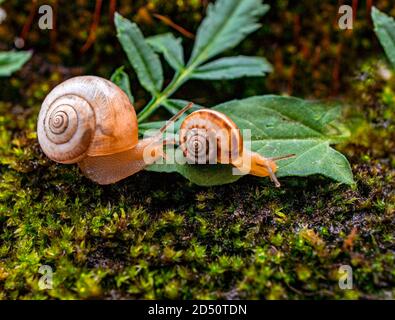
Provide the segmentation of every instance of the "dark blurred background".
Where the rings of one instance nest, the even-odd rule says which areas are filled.
[[[20,49],[33,50],[34,56],[23,69],[11,77],[0,79],[0,95],[2,100],[20,104],[25,108],[39,105],[48,90],[61,81],[74,75],[93,74],[108,78],[117,67],[124,65],[130,76],[137,109],[141,108],[149,98],[139,85],[123,51],[117,40],[112,16],[117,11],[138,24],[146,36],[170,31],[182,38],[188,57],[193,41],[193,36],[206,11],[208,0],[153,0],[149,1],[87,0],[68,1],[64,0],[7,0],[1,6],[8,16],[0,25],[0,50]],[[185,85],[176,93],[175,97],[193,100],[198,103],[210,105],[230,99],[265,93],[287,94],[310,98],[337,98],[346,94],[350,83],[357,76],[356,72],[362,60],[383,54],[372,30],[372,23],[368,12],[373,4],[391,15],[395,15],[395,6],[391,0],[365,1],[270,0],[271,11],[262,18],[262,28],[249,37],[231,53],[264,56],[274,65],[274,72],[266,78],[208,82],[192,81]],[[354,30],[350,31],[340,30],[338,26],[338,9],[341,4],[351,4],[355,10]],[[38,7],[44,4],[50,4],[54,11],[54,30],[40,30],[38,26]],[[166,66],[166,81],[170,81],[173,72]]]

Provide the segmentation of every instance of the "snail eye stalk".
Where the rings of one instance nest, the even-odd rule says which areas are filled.
[[[281,185],[273,171],[269,165],[265,165],[266,169],[267,168],[270,178],[274,183],[277,188],[279,188]]]
[[[178,112],[166,122],[166,124],[159,130],[161,134],[162,133],[165,132],[170,125],[176,121],[187,111],[192,108],[193,104],[192,102],[190,103]]]
[[[276,157],[268,158],[266,159],[274,161],[280,160],[283,160],[295,157],[297,155],[295,154],[290,154],[288,155]]]

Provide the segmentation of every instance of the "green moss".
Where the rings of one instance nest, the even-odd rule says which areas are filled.
[[[73,60],[70,50],[78,50],[86,36],[86,31],[72,32],[78,24],[89,26],[91,8],[87,5],[81,9],[80,21],[69,19],[73,25],[59,29],[60,34],[71,34],[71,37],[59,37],[56,55],[47,51],[48,44],[38,43],[38,52],[21,73],[2,83],[0,117],[0,299],[134,298],[233,299],[242,298],[265,299],[324,299],[391,298],[395,296],[394,216],[395,78],[388,78],[385,62],[377,61],[378,46],[367,32],[369,25],[359,14],[359,27],[352,38],[333,30],[330,12],[335,12],[335,6],[327,7],[328,16],[313,14],[314,20],[302,19],[303,34],[297,35],[295,24],[301,8],[306,12],[318,10],[308,2],[272,1],[272,10],[265,20],[265,27],[239,49],[244,54],[262,54],[275,64],[276,71],[265,84],[272,93],[292,92],[300,96],[327,97],[334,89],[332,62],[337,55],[336,46],[340,37],[353,47],[345,52],[340,63],[343,73],[337,84],[343,89],[344,102],[350,104],[344,111],[353,135],[350,141],[339,147],[352,162],[356,185],[351,187],[336,184],[321,177],[283,179],[281,189],[275,189],[267,179],[245,177],[231,185],[208,188],[197,187],[177,175],[142,172],[114,185],[98,186],[82,176],[76,166],[54,164],[43,155],[37,142],[35,126],[40,103],[51,87],[73,74],[91,73],[108,76],[114,68],[114,56],[124,58],[121,51],[108,48],[115,40],[106,37],[114,32],[104,21],[98,42],[90,54],[78,61]],[[201,98],[197,103],[210,104],[240,96],[262,93],[262,80],[244,79],[233,84],[220,82],[188,86],[181,98]],[[173,16],[174,12],[180,13],[178,22],[193,31],[201,15],[201,1],[177,1],[177,5],[154,0],[157,11]],[[338,286],[340,265],[350,265],[353,269],[354,290],[341,290]],[[50,265],[54,271],[53,290],[39,290],[40,265]],[[146,34],[168,31],[166,27],[142,22]],[[128,5],[120,8],[123,14],[138,17],[139,3],[133,11]],[[363,48],[364,52],[372,50],[373,58],[356,59]],[[43,70],[33,69],[45,60],[51,61]],[[325,52],[318,56],[314,48],[325,46]],[[12,25],[1,25],[0,34],[9,34],[5,31]],[[17,14],[11,17],[16,24],[24,18]],[[389,1],[380,1],[381,8],[389,7]],[[71,68],[75,64],[82,64],[84,70]],[[68,68],[57,67],[61,60]],[[266,44],[257,49],[256,41]],[[32,30],[32,42],[38,30]],[[308,30],[308,23],[316,27]]]

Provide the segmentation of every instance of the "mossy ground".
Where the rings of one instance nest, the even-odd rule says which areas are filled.
[[[98,186],[82,176],[76,166],[57,165],[42,154],[35,134],[37,114],[45,94],[56,84],[73,74],[95,73],[106,77],[119,65],[101,65],[100,61],[112,60],[106,55],[120,57],[119,64],[125,63],[125,58],[119,48],[113,49],[116,39],[101,39],[80,63],[68,50],[70,40],[59,41],[57,51],[41,49],[24,69],[9,79],[1,80],[0,133],[0,299],[91,298],[220,298],[224,299],[261,298],[274,299],[291,298],[304,299],[395,298],[395,197],[394,193],[395,107],[395,75],[388,79],[388,70],[362,10],[358,21],[360,25],[353,35],[336,32],[331,22],[317,24],[320,28],[298,33],[299,25],[307,27],[299,8],[313,10],[308,0],[295,5],[287,1],[273,1],[272,11],[265,19],[266,27],[234,52],[249,54],[264,54],[276,65],[276,72],[265,80],[250,79],[235,82],[199,83],[185,86],[179,96],[186,98],[199,97],[201,102],[210,104],[234,98],[238,87],[237,97],[266,92],[282,93],[286,92],[305,97],[343,97],[345,118],[353,134],[349,142],[337,147],[349,158],[355,177],[355,186],[339,185],[321,177],[282,179],[283,187],[277,190],[267,179],[245,177],[233,184],[209,188],[196,187],[178,175],[143,172],[114,185]],[[189,11],[180,5],[166,6],[152,1],[171,17],[179,17],[190,30],[194,30],[202,10],[200,2],[189,4]],[[38,285],[40,265],[50,265],[54,271],[53,290],[40,290]],[[353,269],[353,290],[341,290],[338,283],[340,265],[350,265]],[[350,46],[339,63],[341,72],[338,80],[330,62],[337,57],[335,48],[342,42],[336,37],[347,37]],[[322,53],[318,62],[301,54],[309,51],[306,47],[321,47]],[[317,13],[314,19],[323,19],[335,11],[337,6],[321,5],[321,16]],[[4,28],[15,27],[22,18],[15,14]],[[164,31],[162,26],[150,25],[142,25],[151,33]],[[124,13],[138,13],[141,6],[121,8]],[[66,25],[57,32],[61,34],[73,34]],[[91,4],[80,1],[85,13],[92,8]],[[113,31],[109,25],[103,23],[103,33]],[[273,42],[265,49],[255,44]],[[389,8],[389,1],[380,1],[383,8]],[[22,2],[9,9],[25,8]],[[63,59],[68,62],[66,67],[57,64]],[[38,31],[32,30],[33,43]],[[360,54],[364,48],[372,54]],[[36,47],[44,46],[36,39]],[[144,102],[144,96],[135,108]],[[142,94],[136,88],[135,95]]]

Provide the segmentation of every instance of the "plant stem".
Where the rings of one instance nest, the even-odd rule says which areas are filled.
[[[185,82],[187,81],[189,76],[193,71],[196,65],[197,64],[191,64],[191,65],[182,70],[175,75],[173,79],[165,89],[160,93],[153,98],[144,108],[144,109],[139,112],[138,117],[138,122],[140,123],[145,121],[152,113],[156,111],[163,102],[172,94]]]

